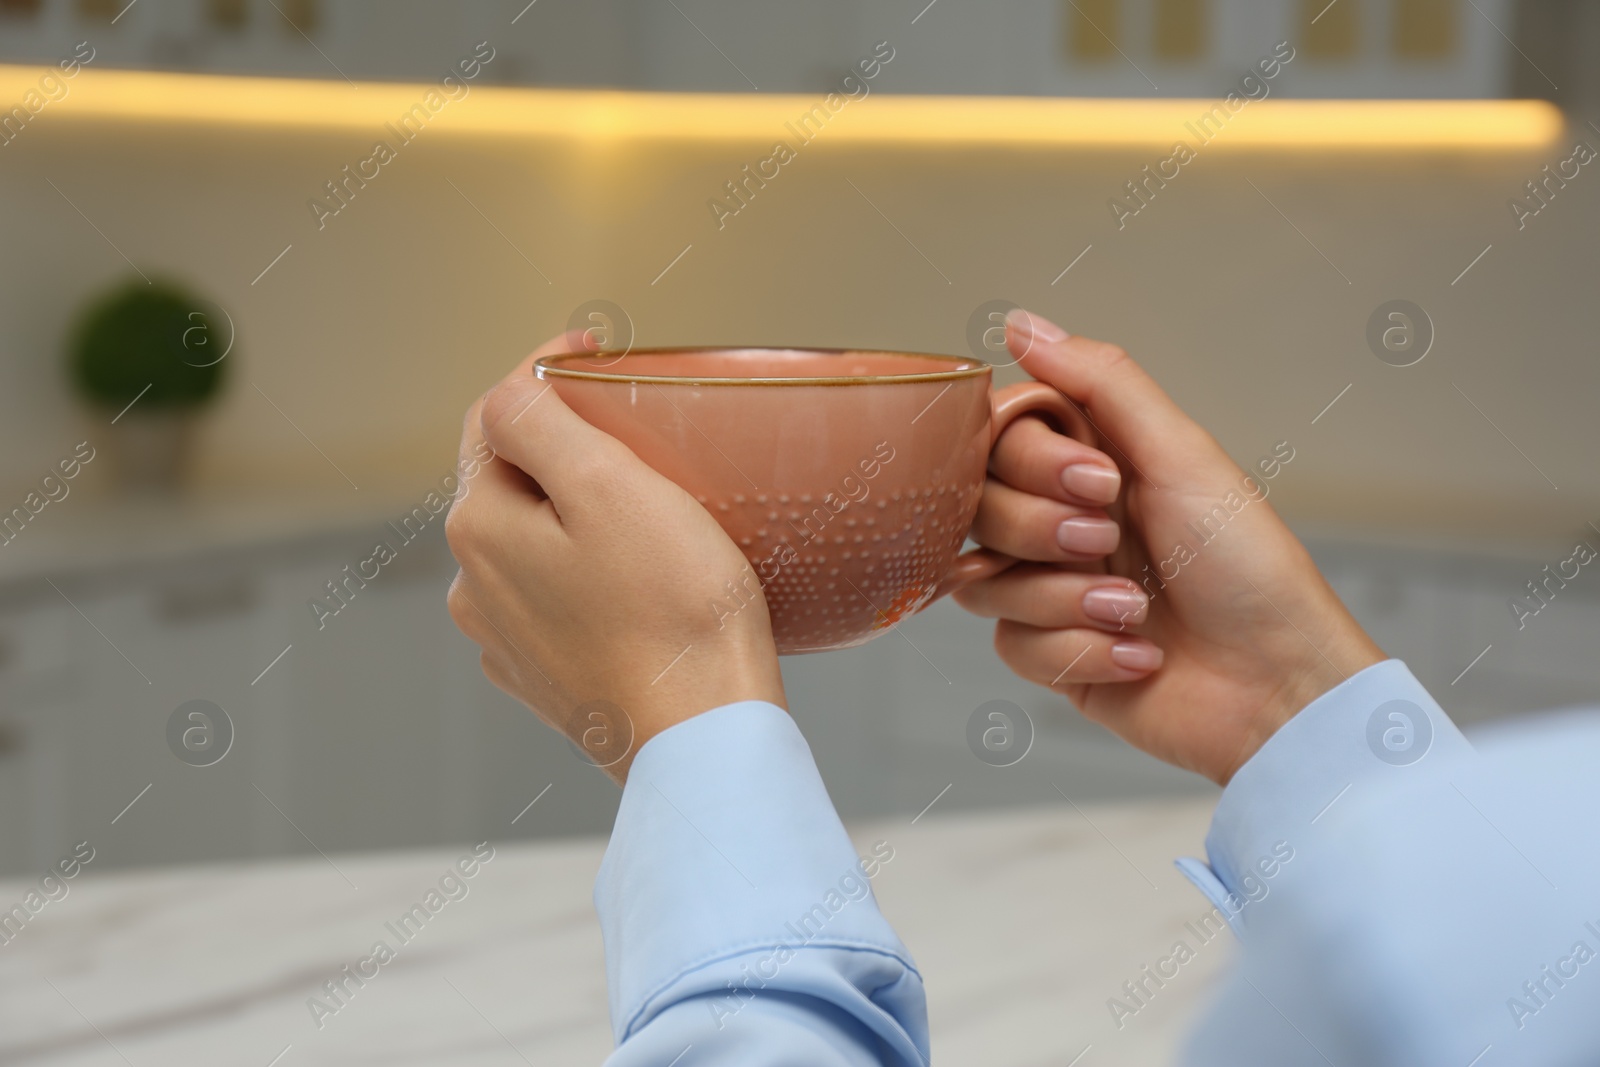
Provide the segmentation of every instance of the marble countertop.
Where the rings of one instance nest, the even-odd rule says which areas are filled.
[[[308,1065],[597,1065],[610,1050],[600,933],[589,896],[604,841],[587,838],[496,845],[496,855],[467,882],[467,894],[449,902],[319,1029],[306,1002],[342,967],[365,957],[390,924],[425,894],[468,848],[303,858],[246,865],[82,873],[0,949],[0,1064],[62,1067],[172,1065],[304,1067]],[[1234,948],[1226,935],[1208,944],[1135,1016],[1116,1028],[1106,1001],[1160,955],[1209,907],[1170,864],[1174,856],[1197,853],[1209,818],[1210,800],[991,810],[868,822],[850,827],[859,847],[886,839],[896,852],[874,883],[881,905],[915,955],[928,984],[935,1062],[1006,1067],[1167,1063]],[[0,881],[0,909],[20,902],[36,880]]]

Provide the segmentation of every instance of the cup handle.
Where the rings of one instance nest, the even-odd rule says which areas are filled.
[[[1005,429],[1024,414],[1041,414],[1059,431],[1091,446],[1097,445],[1097,435],[1085,414],[1055,388],[1043,382],[1031,381],[1013,385],[991,394],[991,451]],[[981,548],[959,555],[927,604],[972,583],[998,575],[1018,561],[1014,558],[990,549]]]

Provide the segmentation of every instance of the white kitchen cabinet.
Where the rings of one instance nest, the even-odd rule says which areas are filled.
[[[95,846],[98,861],[113,865],[191,860],[249,852],[247,747],[238,743],[215,767],[193,767],[179,760],[166,745],[167,720],[180,704],[199,698],[222,706],[237,725],[246,716],[237,696],[263,623],[253,575],[236,564],[159,571],[108,588],[96,581],[58,580],[59,589],[75,603],[64,630],[70,667],[46,722],[41,722],[27,759],[56,767],[47,786],[36,794],[37,818],[49,828],[51,858],[83,839]],[[60,612],[46,600],[35,611]]]
[[[599,831],[608,826],[616,801],[615,786],[578,758],[525,708],[494,688],[481,674],[477,648],[457,632],[445,609],[445,594],[456,569],[437,530],[408,545],[320,629],[306,601],[357,554],[319,558],[277,570],[271,575],[273,615],[282,627],[268,655],[292,641],[294,647],[257,687],[261,713],[281,725],[277,751],[259,783],[284,812],[264,815],[273,847],[304,851],[309,837],[323,851],[373,849],[562,832]],[[552,787],[537,807],[512,825],[512,821],[547,784]]]
[[[524,708],[486,683],[474,646],[455,631],[443,606],[453,565],[436,530],[410,546],[320,631],[307,604],[344,565],[371,552],[367,533],[225,553],[172,565],[155,565],[11,583],[0,606],[0,838],[0,872],[40,871],[82,839],[92,842],[101,867],[221,860],[289,852],[346,851],[603,829],[615,808],[616,788],[570,753]],[[197,698],[223,707],[233,726],[232,748],[213,766],[190,766],[168,748],[167,719],[179,705]],[[547,784],[552,787],[536,808],[512,822]]]
[[[42,868],[55,860],[54,852],[67,832],[54,819],[40,817],[51,807],[44,801],[71,771],[69,751],[53,737],[68,707],[70,654],[68,627],[77,618],[63,601],[54,605],[30,606],[7,602],[0,610],[0,814],[0,853],[8,870]]]
[[[1405,661],[1457,722],[1463,725],[1574,704],[1600,704],[1600,667],[1594,653],[1600,629],[1600,576],[1584,571],[1559,592],[1550,605],[1520,628],[1510,604],[1549,560],[1511,555],[1483,555],[1317,539],[1309,542],[1316,560],[1353,613],[1387,652]]]
[[[454,566],[437,527],[409,546],[320,630],[307,604],[345,565],[369,555],[380,522],[339,533],[290,536],[168,561],[52,575],[61,592],[35,577],[0,582],[0,841],[0,874],[41,871],[82,839],[93,843],[101,868],[151,863],[208,862],[287,853],[316,854],[606,831],[616,807],[618,790],[526,709],[482,678],[476,646],[456,632],[443,606]],[[811,744],[831,793],[844,815],[913,817],[938,796],[937,810],[1059,801],[1058,788],[1076,801],[1211,788],[1198,779],[1141,755],[1075,714],[1063,697],[1014,678],[992,653],[992,625],[941,603],[863,648],[784,661],[790,707]],[[1405,659],[1462,723],[1600,697],[1600,667],[1591,649],[1600,625],[1600,590],[1577,582],[1519,633],[1505,601],[1540,563],[1317,539],[1312,551],[1354,613],[1390,652]],[[966,724],[976,706],[998,698],[1025,708],[1036,728],[1032,751],[1014,767],[990,767],[967,748]],[[197,697],[222,706],[234,725],[233,748],[213,767],[190,767],[168,749],[165,727],[174,707]],[[1473,656],[1492,642],[1493,650],[1452,686]],[[345,891],[341,875],[329,867],[329,884]]]

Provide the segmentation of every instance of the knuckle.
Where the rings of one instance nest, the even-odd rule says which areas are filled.
[[[475,614],[469,602],[459,588],[460,578],[452,585],[446,597],[447,612],[457,628],[470,637],[472,627],[475,623]]]
[[[497,383],[481,399],[480,423],[485,433],[502,428],[517,429],[509,424],[521,421],[521,426],[525,427],[538,420],[542,408],[536,402],[551,385],[533,378],[512,377]]]
[[[952,599],[961,607],[969,613],[981,617],[993,617],[993,613],[990,609],[988,582],[978,582],[956,590],[952,595]]]
[[[568,476],[573,480],[583,483],[589,490],[597,492],[604,491],[614,480],[614,464],[601,448],[584,450],[562,461]]]
[[[1037,670],[1031,659],[1020,645],[1014,633],[1008,635],[997,627],[995,642],[995,647],[999,658],[1014,674],[1026,681],[1048,686],[1051,679]]]
[[[1131,358],[1125,349],[1118,345],[1111,343],[1100,343],[1095,357],[1100,361],[1103,370],[1116,370],[1127,364],[1131,364]]]
[[[511,695],[515,695],[514,688],[508,675],[502,670],[498,657],[492,655],[487,649],[480,653],[480,670],[489,681],[498,688]]]
[[[1004,429],[996,443],[990,465],[1002,473],[1008,473],[1033,461],[1040,440],[1035,430],[1045,427],[1041,419],[1028,415],[1017,419]]]
[[[626,460],[633,458],[623,447],[612,447],[606,442],[597,442],[594,447],[587,448],[568,462],[568,473],[574,481],[583,485],[591,500],[608,504],[627,499],[637,500],[646,488],[631,477],[632,469]]]
[[[1021,658],[1021,632],[1016,623],[1006,619],[1000,619],[995,626],[993,643],[996,653],[1004,663],[1020,676],[1027,677]]]
[[[516,401],[521,392],[519,387],[510,382],[502,381],[489,389],[479,402],[481,423],[486,427],[497,425],[514,414]]]
[[[463,499],[456,502],[447,512],[445,522],[445,534],[448,545],[459,563],[473,556],[480,536],[479,524],[476,518],[476,510]]]
[[[477,427],[481,419],[481,415],[484,398],[480,396],[468,408],[463,417],[462,425],[464,437],[474,436]]]

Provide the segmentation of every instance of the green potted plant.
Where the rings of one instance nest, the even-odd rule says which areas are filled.
[[[232,345],[231,324],[218,324],[207,309],[217,307],[172,283],[133,279],[102,294],[86,307],[73,333],[69,350],[69,370],[75,390],[110,423],[112,464],[124,488],[171,491],[180,484],[188,464],[198,411],[219,392],[224,378],[223,361]]]

